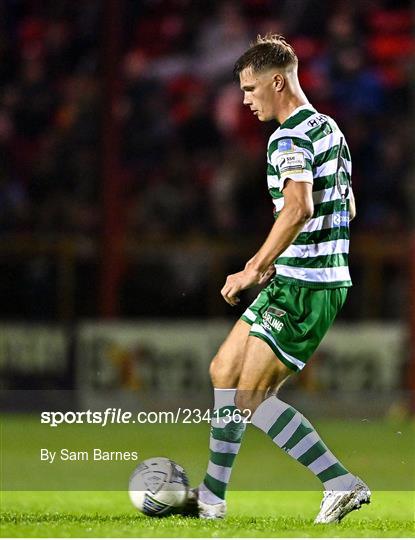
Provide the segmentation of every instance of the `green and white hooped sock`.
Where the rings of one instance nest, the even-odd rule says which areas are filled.
[[[214,405],[213,416],[211,424],[210,445],[210,459],[205,477],[199,488],[199,499],[206,504],[217,504],[223,502],[225,498],[226,489],[230,479],[233,464],[240,447],[242,438],[247,424],[241,420],[236,422],[232,420],[240,418],[239,414],[232,417],[232,413],[236,410],[234,399],[235,400],[236,389],[222,389],[214,388]]]
[[[297,410],[280,400],[275,396],[271,396],[261,403],[251,418],[251,422],[271,437],[275,443],[292,457],[310,469],[323,483],[325,490],[346,491],[352,489],[356,481],[356,477],[350,473],[337,459],[322,441],[318,434],[310,423]]]

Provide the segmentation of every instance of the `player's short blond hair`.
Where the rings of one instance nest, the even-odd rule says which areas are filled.
[[[257,72],[272,68],[286,68],[291,66],[296,67],[298,64],[298,59],[293,48],[282,35],[269,33],[264,36],[258,35],[256,41],[251,43],[249,48],[236,62],[234,68],[234,74],[236,78],[245,68],[250,67]]]

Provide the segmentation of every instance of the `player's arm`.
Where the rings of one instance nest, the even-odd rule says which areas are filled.
[[[356,216],[356,206],[354,194],[351,186],[350,185],[349,198],[349,213],[350,221],[354,219]]]
[[[238,302],[237,294],[242,290],[249,288],[260,283],[270,266],[280,254],[288,248],[302,230],[306,222],[312,217],[314,209],[312,194],[312,184],[308,182],[296,182],[288,179],[283,190],[284,198],[284,206],[264,243],[255,255],[247,263],[244,270],[228,277],[221,293],[227,303],[235,306]]]

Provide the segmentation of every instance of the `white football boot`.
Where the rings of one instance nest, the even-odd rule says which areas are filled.
[[[348,491],[325,491],[323,499],[320,507],[320,511],[314,522],[316,524],[339,523],[346,515],[354,510],[360,509],[361,505],[370,503],[371,492],[368,487],[360,478],[356,477],[356,483],[352,489]]]
[[[212,520],[217,519],[223,519],[226,514],[226,502],[224,501],[221,503],[215,504],[211,504],[203,503],[202,501],[198,500],[199,517],[202,519],[208,519]]]
[[[188,497],[186,504],[184,508],[181,513],[186,516],[194,517],[198,517],[204,519],[224,519],[226,512],[226,502],[224,501],[218,504],[208,504],[200,501],[199,496],[199,488],[193,488],[189,490]]]

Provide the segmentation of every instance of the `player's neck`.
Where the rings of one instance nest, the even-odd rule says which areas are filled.
[[[295,93],[288,95],[285,101],[281,105],[278,110],[277,115],[277,120],[279,124],[283,124],[288,117],[299,107],[308,104],[309,102],[307,98],[301,89],[300,92]]]

